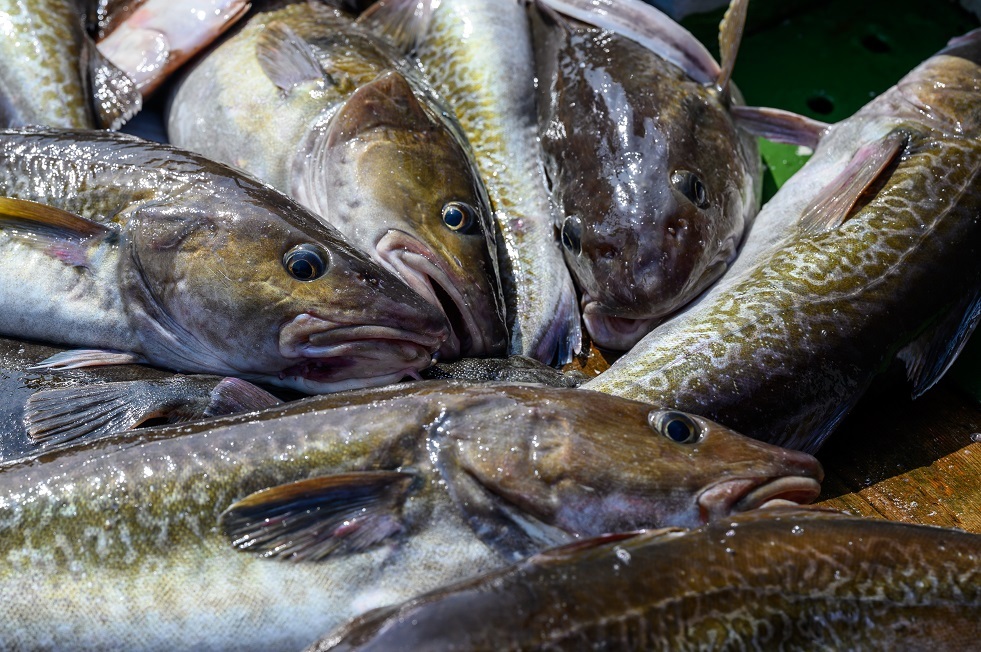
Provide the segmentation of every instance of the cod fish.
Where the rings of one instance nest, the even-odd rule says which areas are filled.
[[[58,353],[59,349],[32,342],[0,338],[0,461],[6,461],[39,451],[39,446],[48,446],[79,437],[94,437],[138,426],[149,420],[158,419],[173,422],[261,409],[280,403],[276,397],[244,380],[200,375],[177,375],[144,366],[128,365],[74,369],[55,373],[33,369],[37,363]]]
[[[253,16],[241,30],[202,60],[182,81],[170,107],[167,126],[171,142],[242,168],[288,194],[335,227],[446,314],[452,332],[438,352],[441,360],[502,355],[507,343],[503,301],[496,266],[496,246],[487,199],[466,140],[434,95],[423,87],[422,75],[379,37],[357,26],[352,16],[318,2],[301,2]]]
[[[252,414],[134,432],[57,449],[0,469],[0,645],[3,649],[288,650],[310,645],[326,630],[370,608],[395,603],[459,578],[490,570],[577,537],[668,524],[688,526],[782,500],[809,501],[818,494],[821,468],[812,457],[745,438],[700,418],[600,394],[517,385],[420,382],[305,399]]]
[[[448,333],[441,313],[293,201],[249,176],[189,152],[115,133],[54,130],[0,131],[0,334],[91,349],[58,354],[41,365],[49,368],[143,362],[179,371],[235,376],[314,393],[395,382],[426,367]]]
[[[34,125],[80,129],[117,128],[142,107],[142,98],[133,81],[100,54],[85,30],[84,15],[86,6],[84,0],[0,0],[0,128]]]
[[[737,262],[724,278],[687,311],[654,330],[630,352],[584,387],[705,415],[769,442],[814,453],[875,378],[897,360],[904,366],[916,397],[931,387],[954,360],[981,317],[981,88],[981,31],[975,31],[952,42],[851,117],[830,127],[811,159],[763,208]]]
[[[814,510],[775,508],[737,515],[688,532],[668,530],[610,535],[547,551],[510,568],[450,586],[406,602],[362,615],[307,650],[313,652],[335,651],[512,650],[600,649],[605,650],[975,650],[981,633],[981,536],[961,531],[856,518]]]
[[[697,297],[729,268],[759,207],[762,173],[755,137],[738,127],[729,109],[741,99],[730,78],[745,18],[747,0],[734,0],[720,28],[721,69],[694,36],[641,0],[540,0],[532,7],[538,87],[539,126],[552,195],[559,208],[561,240],[566,261],[579,288],[584,322],[591,339],[600,347],[627,351],[655,326]]]
[[[530,29],[522,2],[515,0],[380,0],[359,19],[395,39],[404,49],[412,51],[442,94],[450,101],[474,149],[486,185],[502,240],[499,250],[511,334],[510,353],[528,356],[546,363],[565,364],[581,349],[580,322],[573,283],[562,257],[554,227],[554,210],[547,191],[537,130],[534,61]]]

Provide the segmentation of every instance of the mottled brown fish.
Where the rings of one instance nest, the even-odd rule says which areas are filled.
[[[301,649],[330,628],[370,608],[395,603],[455,579],[486,571],[580,536],[669,524],[690,526],[783,499],[806,502],[817,496],[822,469],[812,457],[750,440],[700,418],[600,394],[519,385],[418,382],[397,386],[317,397],[248,415],[140,431],[52,451],[0,470],[0,645],[3,649],[252,650]]]
[[[307,650],[376,652],[510,650],[804,650],[976,650],[981,632],[981,536],[961,531],[847,517],[836,513],[779,508],[738,515],[689,532],[673,530],[611,535],[546,552],[508,569],[453,585],[395,606],[364,614]]]
[[[559,208],[561,240],[567,263],[580,290],[583,319],[593,341],[600,347],[621,350],[632,348],[653,327],[697,297],[729,268],[760,204],[761,168],[755,138],[737,127],[729,109],[740,97],[729,79],[745,16],[746,1],[736,0],[720,30],[724,63],[721,69],[694,36],[641,0],[540,0],[532,6],[538,86],[539,129],[552,196]]]
[[[737,262],[725,277],[692,307],[659,327],[609,369],[583,387],[708,415],[752,436],[781,445],[815,452],[875,378],[897,360],[903,364],[916,396],[930,388],[954,360],[981,317],[981,90],[981,31],[975,31],[952,42],[850,118],[832,126],[809,161],[763,208]]]
[[[179,371],[243,377],[313,393],[396,382],[427,367],[448,333],[442,314],[303,208],[274,189],[245,174],[184,150],[109,132],[26,130],[0,133],[0,334],[89,349],[64,353],[43,363],[47,368],[143,362]]]

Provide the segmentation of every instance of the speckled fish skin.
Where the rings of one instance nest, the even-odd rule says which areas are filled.
[[[725,278],[689,310],[656,329],[611,368],[583,387],[703,414],[770,443],[814,452],[875,378],[902,352],[915,381],[917,363],[949,363],[972,328],[981,273],[981,182],[981,97],[977,81],[981,73],[981,34],[974,32],[950,49],[930,59],[852,117],[833,126],[805,167],[787,182],[761,212],[738,260]],[[801,216],[862,149],[884,142],[891,133],[907,135],[900,156],[840,227],[815,233],[802,231]],[[949,335],[928,347],[914,339],[949,318]],[[923,392],[936,378],[915,384],[915,392]]]
[[[142,432],[60,450],[0,469],[0,619],[0,643],[4,649],[254,650],[299,649],[346,619],[377,606],[394,603],[457,578],[500,567],[517,558],[572,539],[625,528],[658,525],[663,519],[702,522],[694,494],[710,493],[714,517],[751,507],[750,503],[794,494],[806,500],[816,496],[820,467],[810,456],[766,446],[703,420],[698,444],[681,444],[651,430],[648,406],[599,394],[585,401],[582,391],[508,385],[424,382],[313,398],[252,414]],[[363,471],[402,473],[414,478],[403,505],[387,514],[401,526],[380,544],[313,562],[298,562],[235,550],[217,522],[228,505],[265,488],[322,476]],[[750,491],[714,492],[720,481],[741,478],[755,479]],[[669,502],[682,511],[673,518]]]
[[[501,237],[501,272],[504,280],[511,335],[510,353],[524,355],[548,363],[566,364],[581,349],[581,333],[575,291],[555,235],[553,210],[546,188],[537,131],[534,79],[534,64],[530,30],[522,3],[516,0],[445,0],[416,3],[394,0],[390,5],[411,5],[411,10],[429,14],[428,25],[415,44],[414,52],[439,91],[449,100],[474,148],[480,170],[486,184]]]
[[[291,196],[338,229],[355,244],[446,313],[452,332],[438,354],[442,360],[502,355],[507,347],[504,302],[497,271],[495,240],[487,198],[468,144],[447,111],[425,86],[421,73],[376,35],[358,27],[350,15],[317,2],[302,2],[255,15],[240,31],[207,56],[184,78],[171,104],[167,125],[171,142],[247,170]],[[447,207],[464,205],[468,222],[455,230],[445,222]]]
[[[81,11],[74,0],[3,0],[0,4],[0,127],[17,127],[29,125],[45,125],[57,127],[96,128],[81,72],[84,31]]]
[[[29,130],[0,132],[0,196],[39,202],[85,218],[104,234],[57,236],[42,231],[23,234],[17,221],[2,228],[2,282],[0,286],[0,333],[76,347],[130,352],[156,365],[179,371],[237,376],[314,393],[396,382],[426,366],[447,333],[442,315],[393,275],[379,267],[305,209],[260,181],[184,150],[109,132]],[[285,255],[302,246],[326,262],[322,275],[308,282],[292,276],[286,268]]]
[[[828,512],[774,509],[739,515],[690,532],[674,531],[616,535],[543,553],[511,568],[432,592],[401,605],[365,614],[310,648],[307,652],[463,650],[554,650],[558,649],[649,650],[975,650],[981,631],[981,536],[960,531],[848,517]]]
[[[540,134],[554,201],[559,207],[564,257],[580,290],[584,323],[593,341],[600,347],[627,351],[658,323],[693,300],[728,269],[759,207],[762,172],[755,138],[737,128],[729,111],[729,100],[654,51],[618,33],[573,20],[532,3],[531,13],[536,43]]]

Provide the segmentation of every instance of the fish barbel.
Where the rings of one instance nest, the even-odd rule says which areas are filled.
[[[532,4],[540,134],[552,196],[559,208],[561,240],[566,261],[581,292],[582,317],[592,340],[600,347],[627,351],[655,326],[698,296],[728,269],[759,207],[762,171],[755,137],[738,127],[729,109],[742,100],[729,80],[745,17],[746,0],[735,0],[719,31],[724,64],[720,68],[695,37],[652,7],[637,0],[539,0]]]
[[[452,332],[438,351],[440,359],[502,355],[507,341],[503,299],[497,272],[495,239],[487,198],[469,147],[450,113],[425,85],[420,72],[379,37],[357,25],[349,14],[316,2],[298,2],[277,10],[254,14],[243,28],[199,62],[180,84],[169,109],[168,132],[172,142],[250,172],[284,192],[340,230],[350,240],[445,313]]]
[[[664,524],[693,525],[782,499],[810,501],[818,494],[821,468],[813,457],[756,442],[699,418],[599,394],[519,385],[420,382],[317,397],[246,415],[140,431],[54,450],[0,469],[0,645],[5,649],[254,650],[299,649],[349,617],[583,536]]]
[[[391,274],[379,267],[295,202],[249,176],[183,150],[109,132],[30,130],[0,132],[0,333],[94,350],[67,352],[44,363],[53,368],[143,361],[178,371],[236,376],[314,393],[395,382],[427,366],[448,332],[442,315]]]
[[[981,536],[955,530],[855,518],[824,511],[778,508],[737,515],[688,532],[673,530],[608,535],[542,553],[508,569],[479,577],[359,617],[307,651],[360,652],[591,649],[628,650],[975,650],[981,633]]]
[[[452,106],[474,148],[477,162],[486,184],[501,238],[499,257],[511,332],[510,351],[548,363],[565,364],[581,349],[581,337],[575,290],[555,235],[553,209],[547,192],[537,128],[534,63],[530,29],[522,2],[514,0],[380,0],[359,19],[395,39],[404,48],[411,51],[424,66],[426,74]]]
[[[657,328],[612,367],[583,387],[703,414],[748,434],[779,445],[815,452],[872,381],[898,358],[905,366],[916,396],[930,387],[951,364],[981,317],[981,122],[981,32],[976,31],[952,42],[850,118],[832,126],[807,164],[782,187],[761,212],[738,260],[728,274],[690,309]]]

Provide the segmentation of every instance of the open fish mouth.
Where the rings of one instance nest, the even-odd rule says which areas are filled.
[[[819,479],[801,476],[787,476],[770,480],[748,479],[747,478],[727,480],[714,484],[699,494],[697,501],[703,523],[737,512],[742,512],[777,504],[784,505],[790,503],[798,505],[810,503],[818,497],[821,489]]]
[[[658,324],[664,318],[658,317],[631,318],[611,315],[608,308],[604,306],[598,301],[591,299],[588,294],[584,294],[581,302],[582,308],[583,320],[587,330],[594,343],[601,348],[616,350],[627,350],[631,348]]]
[[[306,314],[298,317],[281,330],[280,351],[285,358],[298,358],[298,362],[280,371],[274,383],[309,393],[323,393],[389,384],[407,377],[419,378],[418,372],[432,363],[432,354],[442,344],[443,338],[397,328],[377,325],[340,326],[328,321]]]
[[[494,353],[495,345],[491,338],[480,326],[471,304],[458,288],[469,282],[463,279],[454,282],[450,274],[435,262],[440,259],[423,243],[404,232],[391,230],[376,244],[376,250],[384,264],[401,278],[415,291],[443,312],[450,328],[450,334],[438,351],[438,358],[445,361],[457,359],[462,356],[475,357]]]

